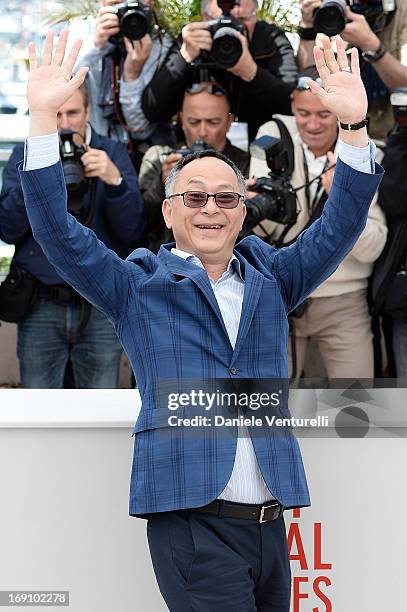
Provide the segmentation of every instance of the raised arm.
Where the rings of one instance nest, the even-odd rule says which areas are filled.
[[[340,129],[339,157],[335,172],[334,181],[322,214],[308,229],[304,230],[292,245],[276,251],[258,240],[253,246],[267,268],[271,270],[280,283],[281,291],[288,312],[301,302],[319,285],[332,274],[354,245],[365,227],[370,205],[383,173],[378,165],[375,170],[373,152],[374,148],[369,141],[365,127],[351,130]],[[336,114],[339,121],[345,124],[358,124],[365,118],[367,107],[366,94],[360,77],[357,52],[353,48],[349,67],[342,40],[337,39],[338,57],[336,61],[328,38],[324,38],[324,50],[315,48],[314,57],[324,88],[319,87],[315,81],[308,80],[311,90],[322,102],[327,109]]]
[[[75,42],[70,52],[66,57],[67,32],[62,32],[53,58],[53,34],[49,33],[46,39],[41,66],[34,45],[29,46],[30,71],[27,92],[30,115],[30,128],[26,148],[24,166],[19,169],[26,207],[34,237],[43,249],[47,257],[63,278],[90,301],[106,313],[116,323],[124,310],[128,292],[128,287],[131,275],[139,273],[138,267],[123,261],[100,241],[92,231],[79,224],[67,211],[67,204],[65,182],[60,163],[54,163],[58,160],[57,111],[72,95],[85,79],[87,67],[81,68],[75,76],[70,77],[81,45],[80,41]],[[35,141],[38,152],[34,157],[29,153]]]

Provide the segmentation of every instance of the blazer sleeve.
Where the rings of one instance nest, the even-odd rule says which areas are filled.
[[[355,170],[338,159],[332,188],[322,214],[310,227],[303,231],[292,245],[277,250],[257,238],[249,238],[257,258],[277,280],[287,312],[291,311],[307,297],[317,287],[332,274],[350,251],[365,228],[370,205],[383,175],[383,169],[376,164],[376,174],[367,174]]]
[[[4,169],[2,177],[3,183],[0,198],[0,239],[9,244],[15,244],[24,239],[31,231],[30,225],[24,204],[23,193],[21,187],[16,165],[24,157],[24,149],[22,145],[17,145],[14,149]]]
[[[83,226],[71,215],[67,211],[67,199],[62,167],[60,162],[52,166],[35,171],[22,171],[22,163],[18,167],[27,212],[35,240],[39,243],[48,259],[64,280],[72,286],[82,295],[107,315],[113,322],[117,322],[125,309],[131,274],[137,275],[140,270],[137,266],[122,260],[99,240],[93,231]]]

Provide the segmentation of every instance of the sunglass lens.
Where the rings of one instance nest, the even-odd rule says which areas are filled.
[[[196,208],[203,207],[207,200],[207,195],[205,192],[193,191],[189,191],[184,193],[184,201],[185,205],[192,208]]]
[[[237,206],[239,197],[238,194],[231,192],[220,193],[216,194],[216,202],[219,207],[224,208],[233,208]]]

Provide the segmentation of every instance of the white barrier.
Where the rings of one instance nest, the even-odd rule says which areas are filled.
[[[0,590],[69,590],[71,612],[164,612],[166,608],[156,586],[145,537],[145,522],[127,516],[128,489],[132,452],[131,430],[139,408],[138,392],[132,390],[98,391],[45,391],[1,390],[0,398]],[[300,440],[310,488],[313,506],[300,512],[300,519],[291,512],[285,514],[292,562],[293,586],[292,612],[404,612],[405,553],[407,541],[405,528],[407,447],[405,438],[372,439],[308,438]]]

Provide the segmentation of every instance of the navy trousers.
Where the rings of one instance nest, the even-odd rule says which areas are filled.
[[[289,612],[290,605],[291,577],[284,520],[282,516],[272,522],[260,524],[251,519],[234,519],[184,510],[151,515],[148,521],[147,532],[152,562],[160,590],[170,612]]]

